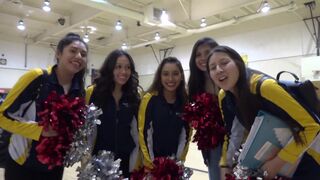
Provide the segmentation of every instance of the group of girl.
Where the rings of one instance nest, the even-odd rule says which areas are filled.
[[[287,122],[294,122],[291,127],[297,138],[286,146],[274,157],[266,162],[261,168],[268,173],[266,178],[270,179],[276,176],[277,172],[285,162],[293,163],[303,156],[301,161],[293,178],[299,179],[303,176],[320,177],[320,158],[319,149],[312,149],[310,145],[319,133],[320,126],[309,113],[271,78],[261,84],[261,97],[257,95],[253,87],[263,73],[247,68],[238,53],[229,47],[219,46],[212,38],[204,38],[197,41],[193,48],[190,60],[190,77],[188,83],[188,94],[182,65],[179,60],[173,57],[168,57],[162,60],[158,67],[150,88],[145,92],[139,94],[139,82],[133,59],[128,53],[122,50],[114,50],[106,58],[93,85],[84,90],[84,73],[87,61],[88,47],[78,34],[69,33],[58,44],[56,54],[57,64],[48,70],[48,75],[43,79],[44,70],[39,69],[31,70],[21,77],[0,107],[0,127],[12,133],[9,149],[10,157],[5,169],[5,180],[28,179],[47,179],[57,180],[62,179],[63,167],[59,166],[50,170],[37,160],[35,148],[41,136],[49,137],[58,135],[55,131],[49,128],[45,129],[38,124],[39,118],[37,114],[41,109],[41,103],[53,90],[61,95],[65,94],[72,97],[85,97],[87,103],[93,103],[102,109],[103,113],[99,118],[102,123],[98,126],[94,142],[93,155],[102,150],[112,151],[117,158],[121,159],[121,169],[124,177],[129,177],[131,172],[142,164],[150,168],[154,167],[152,163],[155,157],[168,156],[184,161],[187,153],[192,131],[188,123],[182,120],[181,116],[185,103],[192,101],[193,96],[204,92],[211,93],[213,97],[219,95],[219,103],[227,131],[225,142],[215,148],[202,151],[204,162],[208,166],[210,180],[223,179],[226,172],[230,172],[233,165],[229,160],[234,156],[233,146],[241,144],[243,139],[230,138],[242,129],[241,133],[248,132],[259,109],[264,109],[276,115],[280,111]],[[46,87],[39,97],[35,99],[29,95],[38,89],[41,83]],[[294,125],[299,126],[299,130],[295,131]],[[264,105],[272,103],[272,107]]]
[[[142,163],[140,156],[143,156],[143,163],[151,168],[153,158],[161,156],[171,156],[181,160],[185,160],[191,133],[189,125],[181,119],[181,114],[187,98],[184,75],[181,63],[178,59],[171,57],[164,59],[160,64],[153,82],[150,88],[142,98],[138,91],[139,87],[138,77],[132,57],[126,52],[122,50],[113,50],[106,58],[99,72],[99,77],[95,79],[94,84],[85,90],[84,85],[84,74],[87,62],[88,46],[78,34],[70,33],[58,42],[56,53],[57,64],[47,70],[35,69],[29,71],[21,77],[11,90],[0,108],[0,127],[12,133],[9,149],[10,158],[5,167],[5,180],[27,179],[38,180],[48,179],[57,180],[62,179],[64,166],[56,166],[52,169],[38,161],[36,148],[40,137],[53,137],[59,134],[51,128],[44,128],[38,124],[39,120],[38,113],[43,110],[42,103],[53,90],[59,95],[66,95],[70,97],[81,97],[86,99],[86,103],[93,103],[101,109],[103,113],[99,117],[102,123],[97,127],[92,155],[97,154],[101,149],[113,152],[116,158],[121,158],[120,169],[124,177],[129,177],[131,172]],[[39,98],[34,97],[35,92],[40,94]]]

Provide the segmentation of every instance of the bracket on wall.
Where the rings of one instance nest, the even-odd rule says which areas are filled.
[[[167,57],[171,55],[169,54],[171,54],[173,49],[175,48],[173,47],[168,47],[170,48],[159,49],[159,55],[161,60],[162,60]],[[161,54],[163,54],[163,57],[161,57]]]
[[[320,32],[319,34],[320,28],[320,16],[313,17],[313,8],[314,10],[316,6],[316,2],[315,1],[311,1],[303,4],[310,9],[310,18],[307,18],[303,19],[304,22],[307,28],[310,33],[316,44],[317,54],[317,56],[320,56]],[[311,32],[310,28],[307,23],[308,20],[311,20],[312,22],[313,32]],[[317,24],[317,28],[316,30],[316,26]],[[318,32],[317,30],[318,28]]]
[[[156,54],[152,45],[153,44],[149,44],[144,47],[150,47],[152,50],[156,60],[158,64],[160,64],[159,60]]]
[[[156,54],[154,49],[152,45],[153,44],[149,44],[144,47],[150,47],[152,50],[156,60],[159,65],[160,63],[163,59],[167,57],[171,54],[173,49],[175,48],[173,47],[166,48],[162,49],[159,49],[159,59],[157,55],[158,54]],[[163,57],[161,56],[163,53]]]

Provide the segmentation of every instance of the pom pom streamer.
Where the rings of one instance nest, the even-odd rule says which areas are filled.
[[[191,124],[191,125],[196,131],[193,137],[193,142],[197,142],[198,149],[202,150],[206,150],[214,148],[223,142],[225,133],[226,133],[223,122],[219,107],[217,101],[217,97],[215,97],[211,94],[207,93],[201,93],[193,97],[194,101],[189,103],[185,105],[184,109],[183,118],[186,121]]]
[[[57,136],[47,137],[41,136],[36,146],[37,158],[39,162],[48,166],[48,169],[52,169],[57,166],[63,166],[64,157],[69,149],[73,138],[74,133],[84,124],[84,120],[85,106],[84,99],[79,97],[72,98],[66,95],[58,95],[55,91],[51,91],[46,100],[43,102],[42,107],[43,107],[42,111],[38,112],[39,121],[38,125],[43,126],[44,131],[53,130],[57,132]]]
[[[90,157],[93,148],[93,144],[90,140],[93,136],[97,126],[101,124],[100,120],[97,118],[102,114],[102,110],[97,108],[94,104],[90,104],[87,108],[85,115],[85,121],[83,125],[76,132],[73,137],[73,142],[71,143],[71,147],[67,153],[64,160],[64,165],[67,167],[74,165],[77,162],[85,160],[83,159],[89,157]]]
[[[112,152],[103,150],[104,151],[99,151],[97,156],[93,156],[85,166],[84,168],[78,168],[77,171],[79,172],[78,176],[79,180],[116,180],[120,179],[122,173],[119,169],[121,160],[120,159],[114,160],[114,156]]]
[[[147,168],[149,167],[144,167],[138,170],[133,172],[130,179],[133,180],[189,180],[193,172],[190,168],[185,167],[182,161],[176,161],[172,158],[166,157],[158,157],[154,159],[153,164],[153,168],[151,169]]]
[[[263,180],[268,174],[267,172],[260,169],[251,169],[247,167],[243,166],[242,167],[239,163],[238,165],[234,167],[232,174],[226,174],[226,180]],[[290,178],[280,176],[276,176],[271,180],[290,180]]]

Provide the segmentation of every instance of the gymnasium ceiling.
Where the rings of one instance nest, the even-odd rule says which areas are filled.
[[[150,44],[160,48],[172,46],[176,40],[196,34],[212,31],[218,31],[222,32],[237,31],[244,29],[258,30],[256,29],[297,22],[301,22],[305,19],[311,17],[309,7],[304,4],[312,0],[267,0],[272,9],[267,13],[258,13],[257,11],[262,4],[262,0],[50,0],[51,12],[46,12],[42,10],[44,0],[0,0],[0,39],[4,40],[25,42],[29,44],[34,44],[46,46],[54,46],[60,38],[70,31],[78,33],[83,36],[87,32],[89,36],[89,46],[92,51],[104,53],[113,49],[118,48],[125,42],[131,49],[143,47]],[[157,13],[162,10],[166,10],[169,15],[169,23],[164,25],[159,22]],[[320,0],[315,0],[315,4],[312,11],[315,17],[320,15]],[[26,29],[23,31],[17,29],[17,22],[21,19],[25,22]],[[115,30],[115,26],[117,19],[122,22],[123,28],[119,31]],[[200,19],[206,18],[207,27],[200,27]],[[157,32],[160,34],[160,40],[155,40],[154,37]],[[93,27],[97,30],[92,31]]]

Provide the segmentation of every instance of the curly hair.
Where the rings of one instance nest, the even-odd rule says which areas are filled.
[[[131,56],[125,51],[118,49],[113,51],[112,51],[106,58],[100,70],[99,71],[100,74],[98,78],[94,82],[96,86],[94,90],[95,92],[95,96],[99,98],[95,98],[94,102],[97,106],[102,107],[106,104],[108,97],[112,96],[112,93],[115,87],[114,77],[113,72],[116,65],[117,61],[120,56],[126,56],[128,59],[130,64],[131,74],[127,82],[122,86],[122,91],[124,95],[125,93],[131,106],[134,106],[134,108],[138,108],[140,97],[138,92],[139,82],[138,77],[138,73],[136,72],[134,62]]]

